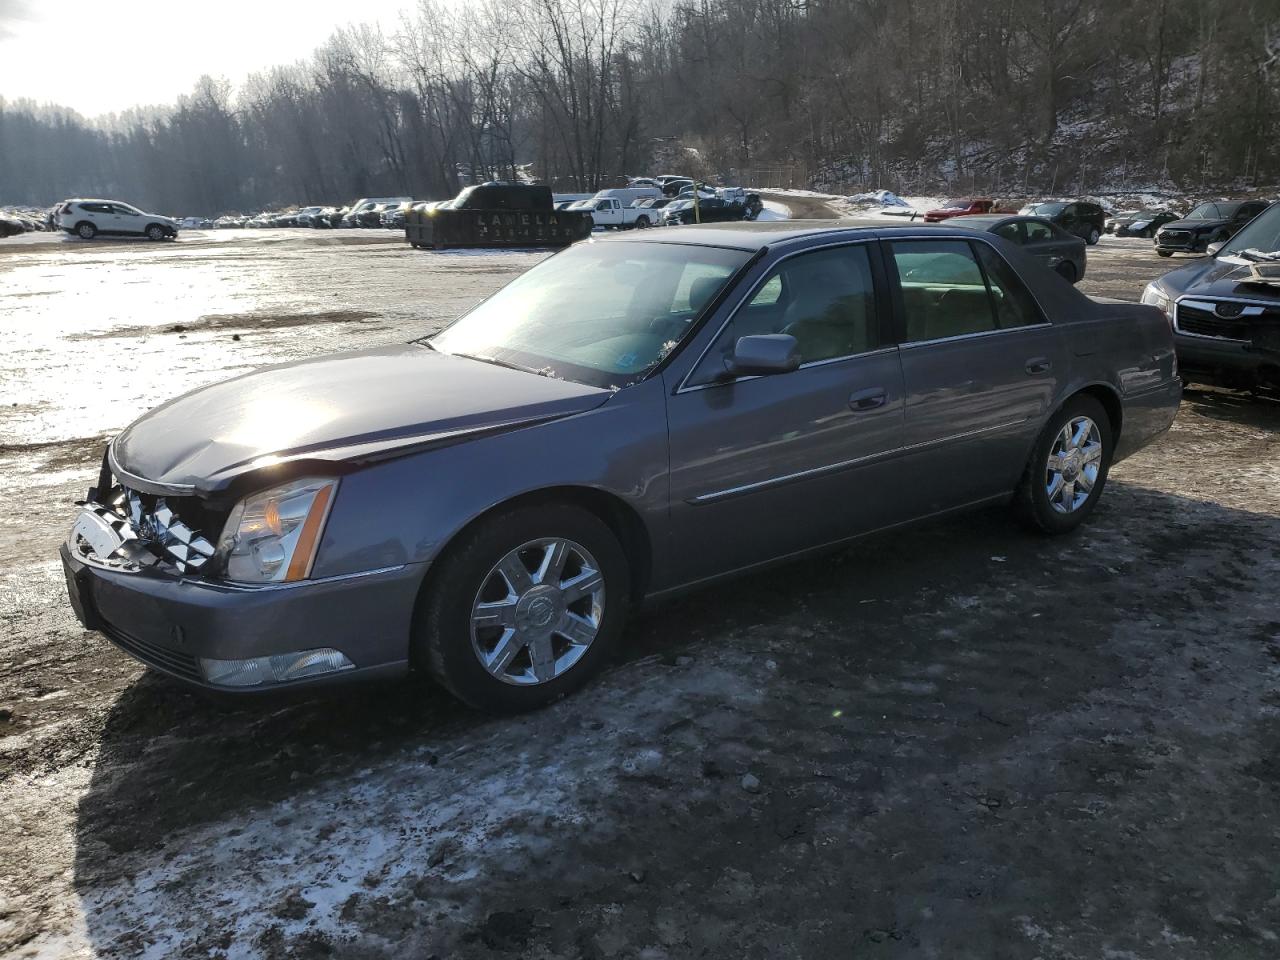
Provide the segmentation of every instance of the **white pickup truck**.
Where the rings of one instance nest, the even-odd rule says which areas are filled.
[[[660,224],[659,212],[650,208],[641,208],[625,205],[617,198],[607,197],[595,197],[572,205],[569,209],[578,210],[589,213],[595,226],[618,229],[651,227]]]

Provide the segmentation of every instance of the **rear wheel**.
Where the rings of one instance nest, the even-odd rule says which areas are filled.
[[[650,227],[650,220],[646,217],[639,217],[634,225],[639,229],[644,229]]]
[[[77,235],[83,239],[89,240],[94,238],[97,234],[97,229],[95,225],[89,222],[82,222],[77,225],[76,230]]]
[[[625,553],[607,525],[590,512],[567,504],[517,508],[489,517],[461,536],[437,565],[416,618],[413,642],[415,659],[457,698],[479,709],[507,713],[537,708],[575,691],[597,673],[619,641],[629,607],[630,573]]]
[[[1095,245],[1099,242],[1101,234],[1096,227],[1091,227],[1085,241],[1090,245]]]
[[[1088,395],[1078,395],[1067,402],[1050,420],[1037,440],[1015,497],[1015,506],[1021,518],[1034,529],[1047,534],[1064,534],[1078,527],[1094,509],[1104,487],[1113,453],[1111,424],[1106,411],[1098,401]]]
[[[1156,252],[1159,257],[1166,258],[1172,256],[1172,251],[1157,249]]]

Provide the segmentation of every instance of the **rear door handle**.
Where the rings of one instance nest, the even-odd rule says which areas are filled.
[[[887,390],[883,387],[873,387],[853,393],[849,399],[849,407],[856,412],[863,412],[882,407],[887,401]]]
[[[1048,372],[1052,365],[1050,359],[1041,357],[1028,360],[1025,367],[1027,374],[1034,375]]]

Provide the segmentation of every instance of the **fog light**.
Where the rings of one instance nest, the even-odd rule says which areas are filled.
[[[248,687],[287,682],[355,668],[354,664],[339,651],[327,648],[262,657],[230,660],[200,658],[200,665],[206,680],[213,685],[231,687]]]

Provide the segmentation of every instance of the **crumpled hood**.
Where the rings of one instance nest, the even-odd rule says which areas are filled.
[[[1260,298],[1264,300],[1273,298],[1280,302],[1280,287],[1250,283],[1251,271],[1248,263],[1227,257],[1220,257],[1195,261],[1162,277],[1160,283],[1174,298],[1183,295],[1211,298],[1220,296]]]
[[[551,419],[592,409],[609,398],[611,391],[439,353],[419,343],[328,356],[264,369],[190,392],[149,412],[125,429],[112,443],[112,455],[122,470],[156,483],[194,485],[197,490],[217,490],[245,471],[281,461],[304,460],[343,461],[377,456],[470,434]]]

